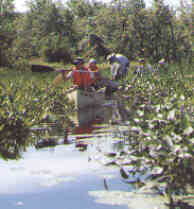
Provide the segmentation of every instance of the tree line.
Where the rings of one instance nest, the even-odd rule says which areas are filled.
[[[141,57],[147,58],[152,63],[158,62],[161,58],[165,58],[169,62],[192,62],[193,50],[192,45],[193,39],[192,24],[193,14],[192,9],[193,3],[188,3],[186,0],[181,2],[180,8],[175,9],[165,4],[163,0],[153,0],[152,6],[146,7],[144,0],[113,0],[108,3],[104,3],[96,0],[69,0],[64,3],[51,0],[30,0],[27,4],[28,8],[27,12],[23,13],[15,12],[14,7],[14,0],[0,0],[0,66],[14,67],[18,62],[20,64],[32,57],[40,57],[49,62],[62,62],[65,64],[69,64],[76,55],[83,56],[87,55],[96,57],[100,61],[106,57],[107,53],[116,52],[125,54],[131,61]]]

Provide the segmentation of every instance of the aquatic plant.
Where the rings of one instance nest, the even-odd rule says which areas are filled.
[[[178,194],[187,193],[188,185],[194,185],[193,177],[194,169],[194,111],[193,107],[194,103],[193,96],[194,96],[193,85],[190,85],[189,81],[172,72],[166,75],[161,72],[138,78],[132,87],[123,94],[130,95],[129,101],[124,101],[131,111],[131,114],[129,122],[129,132],[128,141],[130,153],[127,157],[131,159],[131,163],[136,166],[136,171],[143,169],[149,171],[152,179],[158,180],[158,190],[169,197],[171,204],[173,201],[172,194]],[[160,189],[160,182],[166,183],[164,188]]]

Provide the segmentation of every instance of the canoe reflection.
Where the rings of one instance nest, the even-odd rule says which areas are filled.
[[[68,117],[72,120],[72,122],[78,127],[84,126],[88,124],[89,125],[90,123],[95,124],[99,122],[103,123],[102,122],[108,117],[106,109],[104,107],[101,107],[97,108],[88,108],[83,110],[77,111],[76,111]]]
[[[98,108],[88,108],[87,110],[77,111],[75,112],[70,116],[69,117],[75,125],[75,126],[72,131],[72,133],[75,137],[75,146],[81,151],[83,151],[87,149],[88,144],[85,140],[94,137],[95,134],[92,134],[93,132],[104,128],[106,126],[102,124],[107,124],[107,122],[111,116],[111,111],[108,111],[107,108],[101,107]]]
[[[86,110],[78,111],[69,116],[70,120],[75,124],[75,126],[72,131],[72,135],[75,137],[75,141],[76,147],[80,149],[82,151],[86,150],[89,143],[88,141],[89,139],[98,137],[100,135],[104,135],[113,131],[113,125],[119,126],[121,123],[126,121],[127,118],[128,120],[130,115],[129,113],[119,102],[115,102],[108,106],[96,108],[89,108]]]
[[[25,130],[21,133],[13,131],[12,135],[10,131],[7,131],[0,143],[0,158],[5,160],[12,159],[20,159],[22,155],[26,150],[28,146],[33,146],[37,149],[47,148],[45,147],[53,148],[58,145],[65,145],[75,143],[75,147],[79,147],[82,149],[86,149],[90,139],[94,139],[97,137],[107,135],[112,135],[114,134],[118,136],[119,132],[115,128],[119,126],[122,122],[129,120],[130,116],[129,111],[124,108],[119,102],[113,101],[115,102],[109,103],[103,107],[94,108],[91,107],[81,111],[76,111],[68,115],[64,115],[60,118],[54,123],[50,124],[50,123],[42,125]]]

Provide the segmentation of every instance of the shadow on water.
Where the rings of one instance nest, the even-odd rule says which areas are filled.
[[[96,198],[89,195],[88,192],[103,191],[113,191],[117,190],[130,191],[134,189],[134,187],[126,183],[119,166],[111,158],[125,151],[126,147],[122,141],[127,133],[127,126],[125,120],[126,114],[119,110],[117,103],[112,103],[100,108],[90,109],[80,112],[74,112],[64,117],[68,118],[64,124],[60,120],[53,123],[44,123],[37,127],[32,128],[30,132],[24,138],[17,141],[10,140],[0,144],[0,152],[3,160],[0,161],[0,172],[4,174],[0,181],[1,188],[0,191],[1,195],[0,200],[2,209],[14,209],[19,207],[27,209],[49,209],[58,208],[77,209],[81,208],[88,209],[124,209],[128,207],[124,205],[119,206],[99,204],[95,202]],[[29,137],[28,143],[24,139]]]

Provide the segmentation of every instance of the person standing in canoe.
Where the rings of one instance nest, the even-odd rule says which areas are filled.
[[[127,75],[129,66],[129,61],[127,57],[121,54],[117,54],[113,53],[109,55],[108,55],[106,59],[111,66],[112,79],[114,80],[118,80],[122,79]]]

